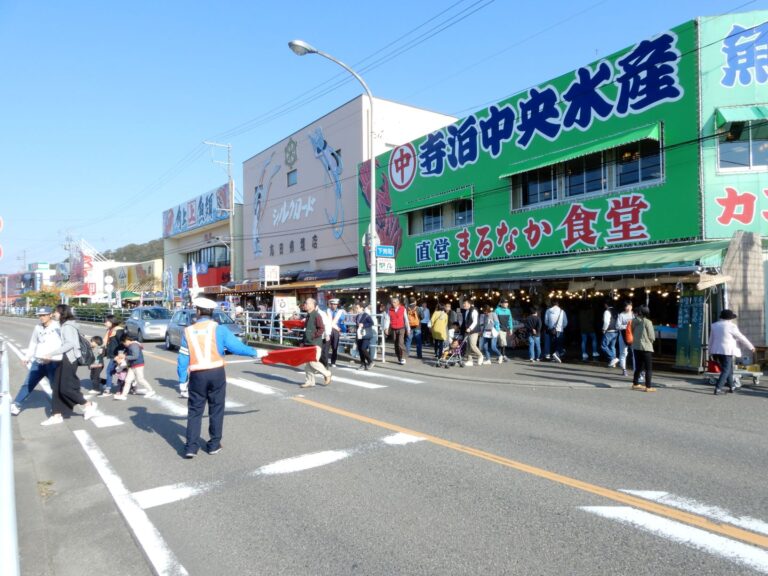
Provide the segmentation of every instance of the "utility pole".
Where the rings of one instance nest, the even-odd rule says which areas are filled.
[[[237,252],[235,238],[235,208],[234,185],[232,177],[231,144],[225,144],[209,141],[203,141],[207,145],[227,149],[227,162],[213,161],[218,164],[225,164],[227,168],[229,200],[229,223],[230,245],[229,249],[230,263],[230,281],[234,283],[236,278],[236,274]]]

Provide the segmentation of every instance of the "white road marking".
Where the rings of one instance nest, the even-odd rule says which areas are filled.
[[[254,472],[254,475],[268,475],[283,474],[307,470],[333,463],[346,458],[351,454],[347,451],[337,450],[326,451],[308,454],[278,461],[261,467]]]
[[[365,382],[337,376],[333,375],[333,382],[339,382],[356,386],[369,389],[374,389],[387,388],[387,386]]]
[[[396,433],[396,434],[383,438],[381,441],[389,445],[404,445],[412,443],[419,442],[424,440],[424,438],[404,433]]]
[[[385,372],[372,370],[366,371],[359,371],[355,368],[342,367],[343,370],[353,372],[358,372],[360,376],[365,377],[383,378],[405,383],[414,384],[423,384],[423,381],[410,378],[391,375]]]
[[[637,509],[622,506],[610,507],[588,506],[581,509],[599,516],[631,525],[654,534],[711,554],[745,565],[760,572],[768,574],[768,551],[718,535]]]
[[[672,507],[710,518],[719,522],[733,525],[757,533],[768,535],[768,523],[758,519],[747,516],[734,516],[728,510],[715,506],[708,505],[695,500],[681,497],[662,491],[650,491],[620,490],[623,492]]]
[[[89,421],[99,428],[103,428],[116,426],[124,424],[124,422],[115,416],[107,415],[103,413],[97,409],[96,414]]]
[[[245,406],[245,404],[238,402],[229,400],[225,400],[225,408],[231,408],[229,409],[236,408],[240,408],[244,406]]]
[[[216,484],[212,483],[206,483],[195,485],[191,485],[180,483],[169,485],[132,493],[132,496],[138,505],[144,510],[182,500],[201,494],[208,490]]]
[[[183,405],[178,402],[172,400],[164,397],[158,394],[157,394],[148,400],[153,400],[161,405],[164,410],[175,416],[182,416],[186,417],[188,413],[186,402]]]
[[[117,506],[153,567],[156,574],[163,576],[182,576],[189,574],[170,549],[160,533],[128,491],[121,478],[115,471],[104,454],[85,430],[77,430],[73,432],[89,458],[112,496]]]
[[[228,378],[227,383],[243,388],[250,391],[265,395],[273,395],[278,394],[279,391],[267,385],[252,381],[240,378]]]

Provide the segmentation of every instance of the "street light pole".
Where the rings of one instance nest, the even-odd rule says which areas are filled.
[[[227,163],[226,161],[228,180],[229,214],[229,230],[231,246],[227,246],[229,251],[230,261],[230,281],[235,283],[235,269],[236,263],[235,248],[234,244],[235,240],[235,208],[234,185],[232,174],[231,152],[232,144],[225,144],[209,141],[203,141],[208,145],[227,149]]]
[[[372,93],[363,79],[352,69],[341,61],[301,40],[294,40],[288,43],[290,49],[297,55],[316,54],[336,63],[347,71],[361,84],[367,95],[369,102],[368,137],[367,148],[370,166],[369,192],[370,204],[369,244],[370,254],[370,305],[372,318],[376,323],[377,305],[376,293],[377,289],[376,248],[378,237],[376,230],[376,197],[375,174],[375,158],[373,150],[373,113],[374,105]]]

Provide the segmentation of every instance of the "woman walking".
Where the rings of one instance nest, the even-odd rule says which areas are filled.
[[[481,350],[488,364],[492,363],[491,352],[498,357],[498,363],[503,363],[503,357],[499,352],[496,342],[498,337],[500,325],[498,316],[493,310],[491,306],[486,304],[483,308],[483,312],[480,317],[479,321],[481,329]]]
[[[44,426],[59,424],[63,422],[63,415],[64,411],[71,412],[75,405],[81,405],[84,409],[83,415],[86,420],[90,419],[95,413],[97,406],[96,402],[86,401],[80,389],[80,381],[77,375],[78,359],[80,355],[80,346],[78,326],[69,305],[59,305],[55,309],[53,316],[60,324],[62,344],[60,348],[52,352],[51,356],[59,354],[63,355],[62,360],[57,368],[52,386],[52,415],[40,424]]]
[[[374,365],[370,355],[370,342],[374,335],[373,320],[370,314],[360,305],[356,304],[353,308],[353,312],[356,316],[356,342],[361,364],[358,370],[368,370]]]
[[[446,302],[443,309],[436,308],[435,312],[431,316],[429,323],[429,327],[431,331],[434,346],[435,358],[438,359],[442,356],[444,347],[448,332],[449,317],[451,304]]]
[[[650,312],[648,306],[643,305],[636,310],[635,317],[632,321],[632,325],[634,358],[634,371],[632,389],[637,390],[643,389],[643,385],[639,383],[641,375],[645,372],[645,386],[644,388],[646,392],[654,392],[657,390],[652,385],[652,365],[653,343],[655,339],[655,334],[652,322],[649,318]]]
[[[727,384],[730,393],[736,392],[733,379],[734,357],[740,357],[742,354],[739,348],[739,343],[743,344],[750,352],[754,352],[755,348],[752,344],[740,331],[734,322],[737,316],[731,309],[725,309],[720,313],[719,320],[712,324],[710,335],[710,352],[721,367],[721,372],[716,384],[714,394],[718,395],[723,393],[723,384]]]
[[[528,338],[529,348],[529,362],[539,362],[541,355],[541,336],[542,322],[539,313],[538,307],[534,306],[530,311],[524,322]]]

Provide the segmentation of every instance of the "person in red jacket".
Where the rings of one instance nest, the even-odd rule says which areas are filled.
[[[394,347],[398,362],[402,365],[406,364],[405,355],[405,344],[404,346],[405,337],[410,334],[410,328],[405,307],[401,305],[399,298],[395,297],[391,299],[391,304],[384,317],[385,327],[384,325],[386,336],[393,335]]]

